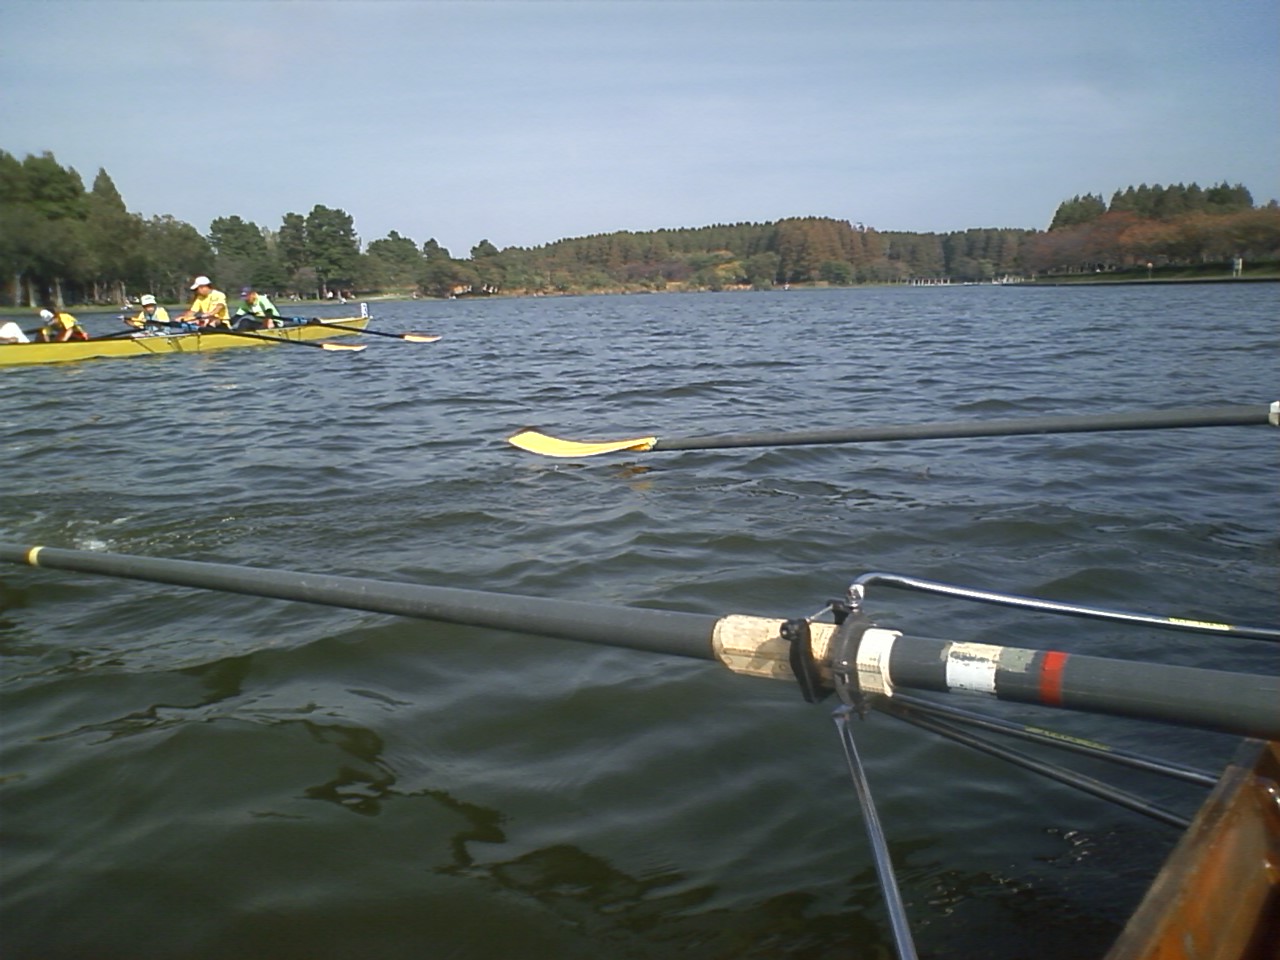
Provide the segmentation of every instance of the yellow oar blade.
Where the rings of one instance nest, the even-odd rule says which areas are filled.
[[[411,333],[401,334],[400,338],[406,341],[416,343],[432,343],[441,339],[441,335],[427,335]]]
[[[555,438],[531,429],[525,429],[508,438],[508,443],[533,453],[551,457],[569,458],[584,457],[627,450],[642,451],[649,451],[657,441],[657,437],[645,437],[614,441],[594,442],[582,442]]]
[[[358,352],[366,349],[367,345],[363,344],[355,345],[341,344],[325,342],[318,344],[322,349],[332,351],[345,351]]]

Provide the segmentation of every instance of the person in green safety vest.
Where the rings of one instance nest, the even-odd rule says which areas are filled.
[[[242,303],[236,312],[236,329],[243,330],[263,329],[281,325],[279,311],[267,296],[258,292],[254,286],[246,286],[241,290]]]

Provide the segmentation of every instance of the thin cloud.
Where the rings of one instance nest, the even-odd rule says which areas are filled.
[[[525,247],[579,234],[816,214],[843,217],[887,229],[945,230],[976,226],[1044,226],[1061,198],[1149,181],[1244,182],[1260,201],[1280,193],[1280,49],[1273,43],[1280,16],[1272,2],[1090,0],[975,2],[431,2],[82,2],[17,0],[0,13],[6,35],[56,37],[60,66],[44,71],[16,46],[0,47],[0,146],[19,155],[48,149],[88,179],[106,167],[132,210],[176,215],[203,230],[214,217],[236,214],[274,228],[284,213],[322,204],[346,208],[367,240],[396,231],[464,252],[481,239]]]

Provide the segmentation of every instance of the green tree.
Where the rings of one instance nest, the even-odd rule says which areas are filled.
[[[279,233],[264,227],[260,231],[266,250],[266,257],[255,269],[252,281],[260,290],[270,292],[277,296],[290,289],[289,274],[284,267],[280,251]]]
[[[366,255],[370,263],[371,273],[379,278],[377,289],[396,288],[408,288],[416,285],[425,260],[414,241],[391,230],[386,238],[373,241],[367,246]]]
[[[830,284],[845,286],[852,284],[855,276],[853,267],[850,263],[840,260],[829,260],[823,262],[819,268],[819,278]]]
[[[419,279],[419,286],[430,295],[440,297],[449,297],[456,291],[466,292],[477,288],[481,282],[480,277],[470,264],[446,258],[435,257],[426,260]]]
[[[1049,227],[1050,230],[1060,229],[1092,221],[1101,216],[1107,209],[1101,195],[1078,195],[1060,204]]]
[[[331,286],[352,286],[359,267],[359,241],[354,231],[352,217],[343,210],[316,205],[306,219],[306,251],[307,263],[316,272],[322,297],[327,295]]]
[[[171,302],[188,300],[190,295],[189,286],[193,277],[208,270],[208,266],[213,259],[213,252],[207,240],[193,226],[167,215],[152,218],[143,225],[142,251],[147,287],[158,296]]]
[[[743,262],[744,279],[755,289],[768,289],[774,286],[777,278],[780,263],[780,259],[777,253],[770,251],[764,251],[752,255]]]
[[[1253,199],[1249,190],[1239,183],[1231,187],[1224,181],[1205,191],[1205,203],[1208,210],[1215,213],[1236,213],[1253,209]]]
[[[16,284],[28,301],[63,303],[65,293],[75,296],[75,291],[92,281],[94,267],[85,226],[88,204],[82,180],[76,170],[59,165],[52,153],[45,152],[38,156],[28,154],[17,168],[12,162],[5,162],[0,173],[5,181],[3,189],[10,199],[5,205],[7,228],[16,231],[16,238],[10,241],[17,250],[12,262],[22,264],[15,276]]]
[[[34,264],[31,246],[40,218],[32,205],[28,201],[25,172],[21,161],[6,151],[0,150],[0,273],[6,285],[12,281],[13,306],[21,306],[25,300],[31,304],[30,274]]]
[[[140,247],[143,233],[142,219],[129,213],[113,181],[104,169],[99,169],[88,197],[85,230],[87,249],[94,269],[93,296],[94,301],[110,299],[117,303],[124,302],[128,286],[142,283],[144,274]]]
[[[291,276],[307,265],[306,220],[302,215],[290,212],[284,215],[281,227],[277,235],[276,252],[281,265],[287,274]]]
[[[277,272],[263,232],[254,222],[246,221],[236,215],[218,218],[211,222],[207,239],[215,253],[214,273],[218,282],[229,290],[248,285],[262,285],[264,280],[273,278]]]
[[[49,220],[68,219],[83,220],[87,214],[87,201],[82,179],[74,169],[61,167],[52,153],[47,151],[38,156],[28,155],[22,164],[25,181],[26,201],[34,205],[38,213]]]

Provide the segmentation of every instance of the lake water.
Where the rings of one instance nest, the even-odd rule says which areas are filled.
[[[1278,397],[1280,286],[921,288],[376,304],[380,329],[444,334],[430,347],[374,338],[360,355],[289,347],[0,370],[0,540],[267,566],[717,614],[809,615],[866,570],[889,571],[1077,602],[1238,623],[1280,622],[1276,432],[1264,427],[652,454],[553,462],[510,448],[503,438],[527,424],[573,439],[684,435],[1269,402]],[[791,685],[738,677],[713,664],[454,626],[49,571],[0,568],[0,830],[0,921],[6,958],[589,958],[886,957],[892,947],[855,798],[826,703],[808,706]],[[922,956],[1076,958],[1104,953],[1178,832],[876,714],[856,728]],[[1278,667],[1274,646],[1009,612],[872,589],[871,614],[907,633],[1270,673]],[[1003,715],[1218,770],[1235,750],[1229,736],[995,703]],[[1204,791],[1071,762],[1191,814]]]

